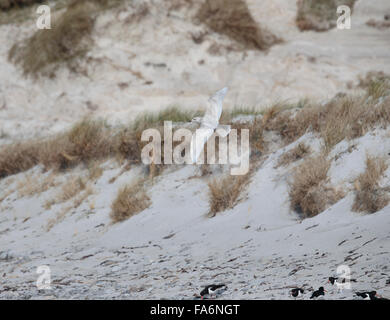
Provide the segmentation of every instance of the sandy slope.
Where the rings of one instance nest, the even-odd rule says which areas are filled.
[[[275,168],[279,155],[303,140],[317,151],[319,140],[311,134],[305,135],[298,141],[269,155],[253,178],[245,198],[238,206],[211,219],[206,217],[208,209],[206,179],[188,179],[198,172],[191,166],[169,170],[159,177],[149,192],[153,202],[150,208],[122,223],[111,225],[109,220],[110,204],[120,186],[140,174],[140,168],[134,168],[120,176],[114,184],[109,183],[110,178],[118,174],[120,168],[110,162],[106,163],[104,173],[94,186],[95,192],[77,209],[71,211],[48,232],[46,228],[48,220],[69,203],[53,206],[50,211],[43,208],[44,201],[57,192],[54,188],[38,196],[18,198],[17,191],[11,194],[1,203],[0,230],[1,253],[0,262],[3,275],[0,279],[0,298],[47,299],[51,298],[80,299],[108,298],[129,299],[193,298],[193,293],[199,293],[201,286],[214,282],[225,282],[230,288],[219,298],[288,299],[289,287],[302,286],[308,291],[304,298],[308,298],[312,289],[324,285],[328,292],[325,299],[353,299],[353,291],[375,289],[384,296],[390,297],[390,286],[385,283],[390,277],[388,268],[390,261],[390,205],[373,215],[363,215],[351,212],[353,197],[351,182],[363,170],[366,153],[387,154],[390,147],[388,132],[378,130],[350,143],[341,142],[332,153],[341,155],[330,169],[330,177],[348,192],[346,197],[316,217],[301,221],[296,214],[290,211],[286,183],[291,168]],[[350,266],[351,276],[359,281],[352,284],[352,289],[340,292],[326,284],[327,277],[335,275],[339,265]],[[52,290],[39,291],[34,287],[37,279],[36,268],[40,265],[47,265],[51,267]],[[21,174],[0,181],[2,191],[13,187],[26,174]],[[388,169],[382,184],[390,185],[390,171]],[[356,145],[351,152],[345,152],[352,144]],[[14,180],[6,188],[10,178]]]
[[[263,107],[274,101],[297,101],[304,97],[320,99],[330,98],[340,91],[349,91],[347,82],[357,83],[357,78],[370,70],[390,72],[390,29],[380,31],[366,26],[365,22],[370,18],[383,19],[383,14],[390,11],[390,4],[387,0],[357,1],[352,20],[352,29],[343,31],[335,29],[325,33],[299,32],[294,23],[296,8],[295,1],[247,1],[251,11],[258,24],[266,27],[285,40],[283,44],[275,46],[267,53],[256,51],[236,52],[223,49],[232,42],[223,36],[213,33],[206,35],[202,44],[193,43],[192,34],[202,33],[205,29],[192,23],[190,18],[192,11],[169,11],[165,2],[137,0],[130,6],[109,12],[99,17],[94,33],[95,45],[89,56],[88,77],[71,74],[66,70],[61,70],[55,80],[42,79],[38,81],[24,78],[19,70],[7,61],[7,51],[17,41],[23,39],[34,32],[34,21],[30,20],[21,25],[1,25],[0,31],[0,127],[9,135],[10,139],[22,136],[41,135],[60,130],[87,114],[91,114],[121,121],[126,120],[145,110],[157,110],[172,104],[179,105],[184,108],[203,108],[205,99],[216,89],[229,85],[231,89],[226,99],[227,106],[254,106]],[[138,22],[128,21],[144,2],[149,3],[150,13]],[[219,46],[221,54],[211,55],[207,50],[213,45]]]
[[[301,141],[306,141],[315,151],[319,149],[319,138],[309,133],[293,144],[270,154],[252,180],[245,199],[233,209],[211,219],[205,218],[208,210],[207,179],[188,179],[199,170],[190,166],[165,171],[149,191],[153,202],[150,208],[125,222],[111,226],[109,216],[111,203],[120,187],[138,175],[142,169],[135,167],[124,173],[113,183],[108,182],[122,170],[115,162],[105,162],[103,176],[93,185],[94,193],[77,209],[72,209],[47,232],[47,223],[72,202],[55,205],[48,211],[43,205],[60,191],[60,187],[52,188],[40,195],[20,197],[17,191],[19,182],[24,182],[27,176],[41,180],[48,174],[37,168],[0,181],[0,224],[0,298],[48,299],[52,298],[81,299],[111,298],[126,299],[157,298],[190,298],[209,282],[225,282],[229,288],[220,298],[287,299],[290,286],[304,286],[309,292],[323,284],[329,292],[325,298],[352,299],[354,290],[375,289],[382,295],[390,297],[390,286],[385,283],[390,277],[390,205],[370,216],[350,212],[353,199],[352,182],[364,168],[365,154],[386,155],[390,152],[389,132],[378,130],[350,143],[344,141],[337,145],[331,156],[340,155],[330,169],[331,181],[349,191],[346,197],[316,217],[302,221],[290,209],[286,183],[292,168],[275,168],[279,155]],[[89,78],[60,70],[55,80],[42,79],[35,81],[23,77],[20,71],[6,60],[7,52],[14,42],[32,33],[31,20],[21,25],[1,25],[0,32],[0,135],[3,130],[8,136],[0,140],[0,145],[24,136],[43,135],[61,130],[88,114],[105,117],[113,121],[127,120],[143,110],[157,110],[173,103],[184,107],[204,107],[204,101],[214,89],[228,84],[231,90],[226,100],[227,108],[235,105],[264,106],[275,100],[298,100],[304,97],[326,99],[341,91],[348,91],[347,83],[371,70],[390,72],[390,30],[381,31],[367,27],[365,23],[370,17],[381,18],[385,12],[390,12],[390,4],[387,0],[358,1],[354,12],[352,30],[344,31],[334,30],[324,33],[299,33],[294,24],[295,1],[247,1],[256,20],[284,38],[286,43],[271,48],[267,54],[253,51],[247,53],[226,51],[216,56],[208,53],[208,48],[215,43],[222,47],[230,43],[228,39],[216,34],[207,35],[202,44],[194,44],[190,33],[204,30],[188,21],[188,11],[168,12],[160,1],[148,1],[156,4],[146,18],[136,25],[125,22],[137,7],[105,14],[98,19],[94,35],[95,46],[90,55],[95,61],[89,65]],[[340,293],[325,284],[327,277],[336,274],[337,266],[346,264],[351,268],[351,276],[359,281],[351,289]],[[47,264],[51,268],[52,290],[38,291],[35,286],[37,278],[36,267]],[[58,182],[65,181],[73,174],[86,175],[86,169],[79,168],[57,178]],[[382,184],[390,185],[390,173],[388,169]],[[348,152],[350,144],[356,146]]]

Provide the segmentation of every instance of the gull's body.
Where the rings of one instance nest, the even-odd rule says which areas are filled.
[[[220,126],[219,122],[222,112],[222,103],[225,96],[228,90],[229,89],[225,87],[214,94],[209,100],[209,105],[206,111],[204,116],[200,122],[201,124],[199,129],[197,129],[195,134],[193,135],[191,143],[191,157],[192,163],[196,163],[203,149],[204,145],[207,141],[213,134],[215,130],[220,128],[224,130],[226,135],[230,133],[230,126]],[[193,119],[198,122],[198,119]]]

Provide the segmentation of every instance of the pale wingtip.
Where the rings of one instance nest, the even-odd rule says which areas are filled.
[[[228,87],[225,87],[221,89],[214,94],[210,99],[212,99],[216,97],[221,98],[223,99],[227,93],[229,89]]]

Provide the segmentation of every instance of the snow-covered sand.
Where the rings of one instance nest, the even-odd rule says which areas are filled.
[[[321,141],[318,136],[308,133],[292,144],[284,147],[275,144],[272,152],[264,158],[241,201],[235,208],[209,218],[207,178],[189,178],[200,173],[195,166],[171,167],[156,178],[148,192],[152,200],[152,206],[129,220],[112,225],[109,217],[111,204],[120,187],[143,174],[140,166],[123,171],[113,159],[103,165],[103,174],[93,185],[93,191],[78,208],[61,215],[64,208],[72,205],[74,199],[46,208],[45,204],[62,190],[60,185],[75,175],[88,175],[87,169],[79,168],[55,176],[56,186],[32,196],[19,196],[20,185],[29,178],[39,182],[50,174],[39,167],[0,180],[0,299],[108,299],[192,299],[206,284],[223,281],[229,287],[220,299],[289,299],[289,290],[296,286],[305,287],[304,299],[309,297],[311,291],[323,285],[328,292],[324,299],[352,299],[354,291],[371,289],[390,299],[390,233],[390,205],[372,215],[352,212],[353,180],[364,171],[366,153],[389,158],[390,136],[388,130],[377,129],[358,139],[340,142],[328,156],[335,157],[328,173],[331,183],[347,191],[344,198],[314,218],[302,220],[290,208],[287,183],[298,162],[286,167],[275,168],[280,155],[302,141],[318,152]],[[222,55],[212,55],[207,50],[214,43],[223,48],[230,40],[218,34],[210,33],[201,44],[194,44],[191,33],[205,30],[189,21],[187,11],[168,12],[162,1],[154,1],[149,14],[137,25],[125,22],[142,1],[138,0],[133,7],[99,16],[94,33],[95,46],[90,54],[89,77],[71,74],[65,69],[58,70],[57,79],[24,79],[19,69],[7,61],[8,50],[15,42],[34,32],[30,20],[21,25],[0,25],[0,145],[25,137],[44,136],[60,131],[89,114],[113,121],[127,121],[144,110],[158,110],[172,104],[187,108],[204,108],[206,98],[217,89],[229,84],[226,106],[265,106],[274,101],[295,101],[307,98],[326,100],[341,91],[348,92],[368,70],[390,72],[390,29],[378,30],[364,25],[371,18],[382,19],[385,12],[390,12],[390,4],[387,0],[357,1],[352,20],[352,29],[343,31],[335,29],[325,33],[299,32],[295,25],[296,3],[283,0],[247,1],[255,20],[286,40],[283,44],[272,47],[268,53],[223,51]],[[326,283],[328,276],[337,275],[339,265],[348,265],[355,280],[351,289],[340,292]],[[52,290],[36,290],[37,266],[46,265],[51,269]],[[383,186],[390,185],[390,169],[382,180]],[[119,175],[113,184],[111,179]]]
[[[254,177],[243,200],[235,208],[207,219],[208,206],[206,180],[202,178],[188,178],[197,173],[193,166],[169,169],[159,176],[149,191],[153,204],[150,208],[124,222],[111,226],[109,216],[111,203],[119,187],[135,178],[141,172],[136,167],[124,173],[113,184],[108,181],[121,170],[113,163],[107,161],[103,175],[93,187],[95,191],[78,209],[72,210],[50,230],[46,231],[47,223],[66,203],[46,210],[42,207],[46,199],[57,192],[55,188],[37,196],[18,199],[17,192],[11,194],[1,203],[0,237],[2,252],[1,264],[3,275],[0,281],[0,298],[37,298],[94,299],[99,298],[138,299],[192,298],[194,293],[199,293],[201,286],[215,282],[225,282],[229,288],[220,298],[249,299],[288,299],[289,288],[302,285],[308,292],[322,285],[329,291],[325,299],[351,299],[355,290],[375,289],[384,296],[390,296],[390,286],[385,284],[390,276],[388,268],[390,261],[390,205],[375,214],[365,215],[351,212],[353,197],[351,181],[364,170],[365,155],[372,153],[386,155],[390,149],[388,132],[378,130],[352,142],[356,145],[352,152],[345,152],[350,145],[342,141],[335,149],[341,156],[331,164],[330,177],[348,192],[346,197],[314,218],[301,220],[290,209],[286,183],[293,167],[275,169],[280,154],[302,140],[316,150],[319,139],[309,133],[290,146],[278,150],[268,156]],[[352,283],[352,289],[340,292],[326,284],[327,278],[337,274],[337,267],[347,265],[357,283]],[[39,265],[47,265],[51,267],[52,290],[37,290],[35,284],[38,276],[36,270]],[[11,188],[26,174],[21,174],[1,180],[2,191]],[[383,183],[390,185],[390,171],[387,170]],[[14,181],[5,188],[8,179]]]
[[[0,127],[12,138],[57,132],[87,114],[104,117],[114,121],[127,121],[144,110],[159,110],[173,104],[185,108],[204,108],[204,100],[218,89],[228,85],[231,91],[226,98],[226,107],[243,106],[264,107],[275,101],[293,102],[306,98],[329,99],[339,92],[350,92],[348,83],[357,84],[359,76],[364,76],[369,71],[382,71],[390,73],[390,58],[389,49],[390,29],[379,30],[364,25],[370,18],[383,19],[383,15],[390,12],[390,4],[387,0],[357,1],[353,13],[351,30],[334,29],[324,33],[310,32],[300,32],[295,25],[296,6],[295,1],[278,0],[248,1],[249,8],[256,21],[284,39],[284,43],[271,47],[270,52],[252,51],[240,52],[224,49],[232,43],[228,38],[215,33],[206,34],[202,43],[196,44],[192,38],[192,34],[199,34],[207,30],[201,25],[193,25],[192,10],[168,11],[169,1],[137,0],[127,7],[108,12],[98,18],[93,35],[95,45],[89,54],[88,77],[72,74],[66,69],[59,70],[56,79],[26,79],[18,68],[7,61],[8,51],[16,41],[22,40],[36,31],[34,20],[29,20],[21,25],[0,25]],[[144,2],[149,5],[149,13],[141,21],[130,22],[133,14],[142,9]],[[222,48],[219,55],[210,54],[209,49],[212,44]]]

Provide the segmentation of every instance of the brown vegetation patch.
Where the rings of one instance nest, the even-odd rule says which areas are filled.
[[[214,179],[208,183],[209,191],[209,201],[210,209],[209,216],[214,217],[218,213],[232,208],[239,202],[240,198],[239,198],[245,188],[249,184],[250,176],[249,172],[248,174],[235,176],[230,175],[219,179]]]
[[[352,209],[354,211],[371,213],[375,213],[385,207],[389,203],[390,199],[386,192],[385,188],[379,186],[380,181],[388,167],[384,158],[378,158],[367,156],[366,161],[366,168],[365,172],[359,175],[355,182],[355,198]]]
[[[373,19],[371,19],[367,21],[366,24],[367,25],[374,28],[381,30],[385,30],[389,28],[390,28],[390,21],[384,21]]]
[[[58,212],[54,218],[50,218],[46,226],[46,231],[48,232],[57,224],[65,219],[66,215],[72,208],[72,206],[69,206],[62,208],[60,212]]]
[[[299,143],[299,144],[290,150],[281,155],[277,164],[277,167],[282,166],[286,166],[294,162],[302,159],[306,156],[311,153],[310,147],[303,143]]]
[[[356,0],[298,0],[297,5],[298,10],[297,13],[296,22],[297,26],[301,31],[312,30],[320,32],[328,30],[335,27],[338,17],[337,11],[337,7],[341,5],[346,5],[353,9],[354,4]]]
[[[328,161],[323,153],[321,156],[307,158],[295,171],[289,184],[289,195],[291,203],[291,208],[305,218],[314,216],[325,210],[328,206],[333,204],[339,200],[344,194],[340,191],[336,190],[332,187],[328,185],[328,181],[327,174],[330,167],[330,161]]]
[[[251,160],[260,157],[266,150],[267,145],[264,139],[264,133],[265,127],[264,123],[262,119],[256,117],[253,121],[245,122],[241,123],[239,122],[231,124],[231,128],[237,130],[238,141],[241,141],[241,133],[243,129],[248,129],[249,131],[250,156]]]
[[[88,164],[89,161],[102,159],[114,153],[115,146],[109,143],[113,140],[111,133],[102,121],[95,121],[86,119],[76,124],[68,131],[44,140],[33,140],[21,143],[0,146],[0,178],[28,170],[38,164],[42,164],[45,168],[64,169],[83,163]]]
[[[284,139],[286,143],[291,143],[300,137],[308,131],[318,132],[324,140],[326,150],[330,151],[332,147],[344,139],[351,139],[363,136],[367,132],[377,126],[387,127],[390,122],[390,97],[385,98],[381,103],[376,100],[365,97],[347,97],[336,98],[324,105],[316,104],[310,105],[298,110],[285,110],[278,113],[269,121],[265,124],[265,129],[277,131]]]
[[[55,203],[60,203],[65,202],[71,199],[81,192],[83,190],[86,188],[86,184],[84,180],[80,177],[74,176],[69,179],[63,186],[61,190],[58,194]]]
[[[267,50],[273,45],[281,42],[281,39],[274,35],[269,31],[259,26],[255,21],[251,15],[245,0],[206,0],[202,5],[196,15],[195,19],[205,24],[213,31],[227,36],[243,46],[244,49],[250,49]]]
[[[145,190],[144,185],[144,181],[140,180],[135,182],[120,189],[116,198],[112,203],[110,217],[114,223],[126,220],[136,214],[146,209],[150,206],[151,202]]]
[[[38,174],[35,175],[29,174],[24,177],[24,179],[20,179],[17,185],[18,191],[18,196],[20,197],[31,196],[42,193],[54,187],[58,186],[58,182],[56,180],[56,173],[51,173],[42,179],[42,175]]]
[[[0,0],[0,10],[2,10],[6,11],[16,7],[20,7],[29,6],[36,3],[41,3],[45,1],[43,0]]]
[[[369,71],[365,77],[360,77],[358,87],[363,89],[367,91],[367,96],[376,99],[383,97],[390,94],[390,75],[385,73],[381,71]]]
[[[36,141],[32,141],[30,142],[26,142],[4,145],[0,147],[0,178],[4,177],[21,172],[26,171],[39,163],[39,148]]]
[[[21,42],[14,45],[9,52],[9,60],[21,66],[25,75],[37,77],[43,75],[53,77],[57,68],[61,65],[66,65],[73,71],[77,70],[80,59],[84,58],[91,46],[92,40],[90,37],[94,26],[96,9],[95,2],[90,0],[86,1],[72,1],[67,7],[65,12],[57,18],[54,14],[52,20],[52,29],[48,30],[45,29],[36,31],[31,37]]]

